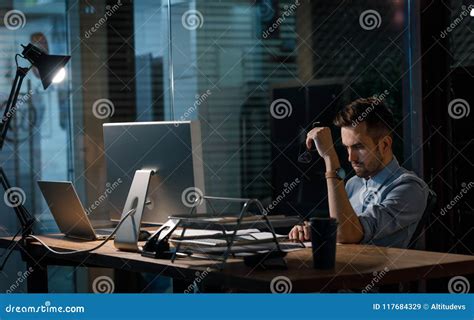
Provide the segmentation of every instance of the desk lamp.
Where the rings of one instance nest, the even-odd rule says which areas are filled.
[[[44,89],[46,90],[51,84],[60,82],[64,79],[66,74],[65,67],[71,56],[50,55],[30,43],[26,46],[22,45],[24,52],[15,55],[16,69],[16,74],[8,100],[5,108],[3,117],[0,123],[0,151],[2,150],[9,127],[10,122],[14,115],[17,108],[16,104],[23,80],[32,67],[36,67],[38,71]],[[35,220],[23,205],[21,199],[18,203],[16,202],[11,205],[13,208],[21,224],[22,240],[32,233],[32,226]],[[0,182],[6,192],[12,188],[2,167],[0,166]],[[30,67],[20,67],[18,63],[18,58],[22,58],[30,63]],[[15,236],[19,234],[20,230]]]

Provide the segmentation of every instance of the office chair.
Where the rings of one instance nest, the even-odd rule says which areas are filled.
[[[411,238],[407,248],[410,249],[416,249],[416,245],[429,220],[432,213],[436,205],[437,201],[437,195],[433,190],[429,189],[427,204],[420,220]],[[418,292],[419,281],[413,281],[411,282],[402,282],[397,284],[389,285],[385,285],[381,286],[379,292],[384,293],[397,293]]]
[[[417,243],[425,227],[430,219],[430,217],[436,205],[437,201],[437,196],[435,192],[433,190],[429,189],[428,197],[427,200],[427,204],[422,216],[416,228],[408,245],[408,249],[415,249]]]

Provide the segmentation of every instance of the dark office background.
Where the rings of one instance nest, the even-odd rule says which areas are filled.
[[[288,213],[308,217],[327,213],[326,190],[321,160],[305,165],[296,162],[305,133],[314,121],[329,123],[337,109],[355,98],[379,95],[387,91],[386,101],[396,116],[395,154],[402,165],[417,172],[438,195],[438,206],[430,218],[423,245],[427,250],[468,254],[474,251],[474,204],[469,193],[446,214],[441,214],[441,209],[451,202],[466,184],[473,181],[472,115],[459,119],[452,118],[447,111],[450,101],[459,97],[473,104],[474,50],[474,19],[468,16],[445,37],[439,35],[470,3],[466,1],[392,1],[276,0],[170,1],[144,0],[136,1],[122,0],[118,10],[91,37],[84,34],[118,2],[93,0],[85,1],[63,0],[29,1],[11,0],[0,3],[1,13],[15,8],[25,13],[27,22],[23,28],[13,31],[0,27],[1,42],[0,49],[0,92],[7,95],[12,77],[12,58],[21,43],[28,42],[34,32],[43,32],[48,40],[51,53],[72,53],[69,82],[47,93],[38,90],[38,79],[31,76],[28,85],[34,93],[17,119],[17,130],[13,130],[8,143],[10,151],[0,154],[0,160],[12,174],[14,183],[21,186],[29,196],[26,204],[39,220],[38,231],[55,231],[55,225],[35,185],[37,179],[73,180],[85,204],[93,203],[104,190],[107,181],[102,142],[102,122],[196,119],[201,121],[207,195],[256,197],[267,203],[280,194],[286,185],[299,178],[302,183],[271,213]],[[64,268],[51,270],[51,289],[58,291],[88,291],[86,279],[101,271]],[[10,235],[16,231],[17,225],[12,212],[1,202],[0,235]],[[368,8],[380,13],[381,25],[371,31],[361,28],[359,17]],[[98,119],[91,110],[95,101],[107,98],[114,104],[114,114],[106,119]],[[277,99],[286,99],[292,104],[291,116],[280,119],[271,116],[270,106]],[[195,29],[184,27],[182,16],[192,8],[202,13],[202,25]],[[269,37],[262,34],[292,5],[297,7]],[[108,218],[109,208],[104,204],[90,216],[98,223]],[[446,291],[446,279],[427,283],[429,291]],[[338,130],[333,129],[343,165],[351,172],[339,140]],[[188,111],[207,89],[212,93],[189,115]],[[13,270],[21,269],[22,263],[18,256],[11,263]],[[12,275],[0,274],[2,286]],[[167,285],[158,283],[160,291]]]

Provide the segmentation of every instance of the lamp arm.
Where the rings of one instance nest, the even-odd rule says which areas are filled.
[[[6,255],[5,259],[0,264],[0,271],[3,270],[9,258],[15,247],[15,239],[21,231],[22,236],[21,243],[25,243],[29,235],[33,234],[33,225],[35,220],[21,202],[20,204],[13,206],[13,208],[21,225],[21,229],[16,233],[11,241],[12,245],[8,246],[7,250],[1,256]],[[0,165],[0,183],[3,187],[6,193],[11,187],[8,180],[2,167]]]
[[[24,206],[22,203],[13,206],[13,208],[21,225],[22,229],[22,236],[24,237],[28,235],[32,234],[32,227],[35,220]],[[0,183],[3,187],[6,193],[11,187],[11,186],[2,167],[0,165]]]
[[[19,67],[17,62],[17,70],[10,94],[6,105],[1,123],[2,123],[0,135],[0,152],[2,149],[4,144],[11,120],[16,112],[16,105],[22,83],[30,68]],[[13,206],[13,208],[22,226],[22,234],[23,238],[32,233],[32,227],[34,219],[25,207],[21,204]],[[0,182],[6,193],[11,187],[11,186],[2,167],[0,165]]]
[[[11,121],[16,111],[16,105],[17,101],[23,81],[30,68],[17,67],[16,73],[11,90],[4,112],[3,117],[1,120],[2,125],[1,129],[0,138],[0,152],[3,148],[3,147],[9,127]]]

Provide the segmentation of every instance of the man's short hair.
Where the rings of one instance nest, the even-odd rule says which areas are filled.
[[[383,100],[376,97],[371,97],[367,98],[360,98],[347,105],[338,112],[334,120],[334,124],[339,127],[348,127],[350,126],[355,127],[361,123],[366,122],[367,132],[376,143],[381,138],[388,135],[391,136],[393,129],[393,114],[384,102]]]

